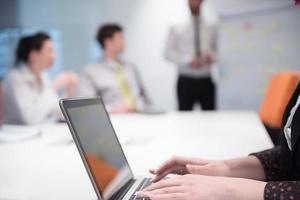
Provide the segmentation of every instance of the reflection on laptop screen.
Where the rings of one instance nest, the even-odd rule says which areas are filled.
[[[98,100],[100,99],[91,101],[87,104],[73,106],[68,104],[65,108],[70,120],[73,125],[74,131],[77,135],[84,154],[85,158],[94,177],[94,180],[104,199],[108,198],[112,195],[133,177],[120,145],[102,103]]]

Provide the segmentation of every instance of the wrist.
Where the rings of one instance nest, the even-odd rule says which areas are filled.
[[[228,169],[228,176],[232,177],[236,177],[249,179],[258,180],[262,181],[265,180],[265,175],[264,170],[260,162],[256,157],[252,156],[247,156],[249,157],[236,158],[238,159],[225,160],[224,162]]]
[[[228,177],[234,177],[234,171],[237,170],[236,163],[235,164],[234,160],[223,160],[223,162],[227,169],[225,173],[225,176]]]
[[[228,199],[237,200],[252,200],[250,199],[263,200],[264,198],[264,190],[267,183],[265,182],[247,179],[239,178],[233,178],[231,183],[227,183],[226,185],[225,192],[225,197],[228,197]]]

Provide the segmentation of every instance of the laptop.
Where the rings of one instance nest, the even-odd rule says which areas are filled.
[[[112,125],[108,114],[100,97],[95,98],[73,99],[60,99],[60,106],[80,155],[99,200],[133,200],[148,199],[146,198],[137,198],[135,195],[136,191],[140,190],[152,183],[150,178],[135,178],[129,165]]]

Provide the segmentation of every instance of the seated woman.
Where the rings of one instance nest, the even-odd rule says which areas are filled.
[[[15,124],[37,124],[49,121],[57,120],[61,118],[58,97],[58,92],[63,92],[66,97],[73,96],[75,92],[77,83],[77,78],[75,74],[68,72],[60,73],[53,81],[49,80],[44,71],[51,67],[55,58],[55,55],[50,36],[44,33],[35,33],[37,34],[25,37],[20,39],[16,52],[16,67],[9,74],[4,81],[3,87],[4,109],[4,123]]]

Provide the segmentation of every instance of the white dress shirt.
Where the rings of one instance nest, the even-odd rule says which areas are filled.
[[[119,83],[117,77],[117,68],[118,63],[112,60],[103,58],[99,63],[91,64],[85,67],[79,81],[79,95],[83,97],[96,96],[100,96],[103,100],[106,107],[109,112],[115,107],[119,106],[124,105],[124,101],[120,90]],[[118,62],[122,65],[131,94],[134,99],[136,105],[135,105],[138,111],[146,110],[149,105],[149,99],[146,94],[139,74],[135,66],[131,63],[122,60]]]
[[[291,127],[293,120],[294,116],[296,112],[299,107],[300,103],[300,94],[297,100],[296,105],[291,109],[290,114],[288,118],[287,122],[284,127],[284,131],[285,137],[287,141],[288,146],[290,150],[292,149],[291,142]]]
[[[166,46],[165,53],[165,58],[178,66],[178,70],[180,75],[197,78],[200,77],[207,77],[211,75],[212,66],[204,66],[200,68],[193,68],[190,64],[192,59],[196,57],[195,39],[194,32],[194,20],[192,17],[188,22],[171,27]],[[210,52],[216,56],[217,36],[217,24],[208,22],[204,17],[199,20],[200,26],[200,49],[203,54]]]
[[[9,74],[4,81],[3,87],[4,105],[4,122],[11,124],[37,124],[45,122],[49,120],[51,121],[60,115],[59,102],[58,97],[56,93],[50,86],[50,81],[46,75],[47,74],[42,74],[42,82],[40,85],[27,66],[21,66],[21,67],[13,69]]]

